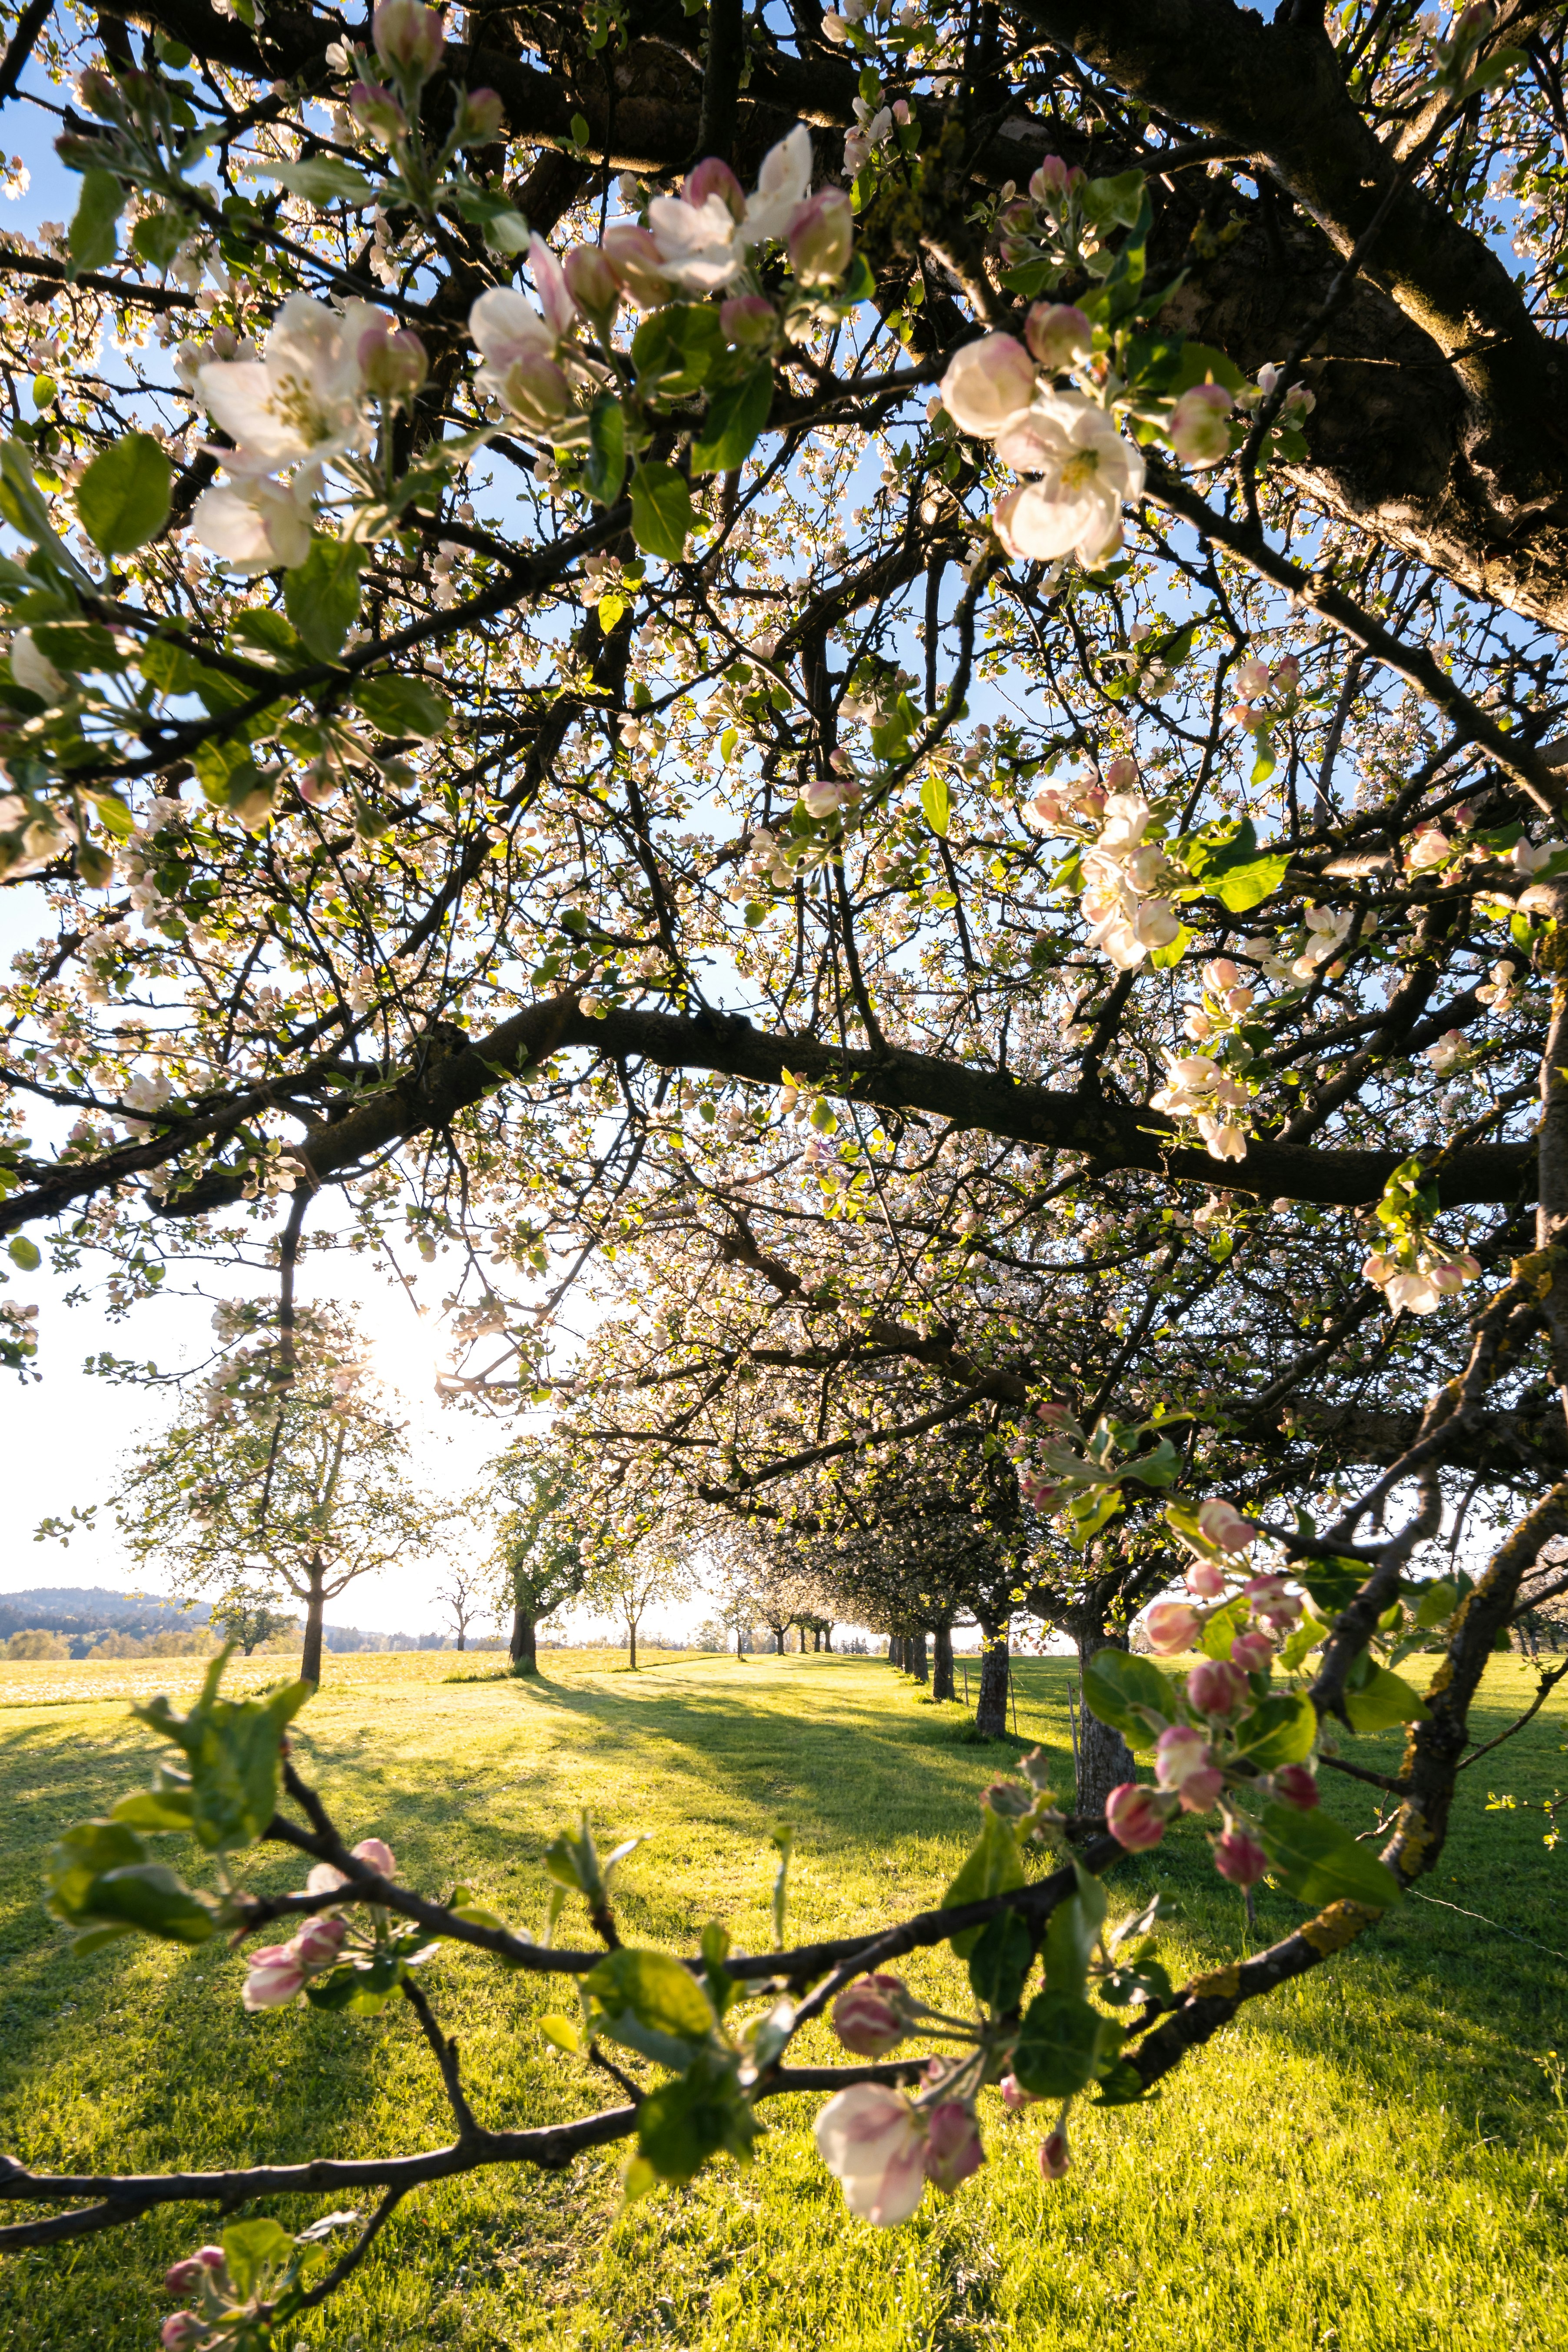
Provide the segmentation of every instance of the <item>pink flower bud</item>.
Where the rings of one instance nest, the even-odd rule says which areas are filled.
[[[700,162],[689,174],[683,191],[686,203],[700,210],[710,195],[718,195],[737,221],[743,219],[746,209],[745,194],[730,165],[719,158],[710,157]]]
[[[1267,1873],[1269,1862],[1263,1849],[1252,1837],[1233,1824],[1215,1842],[1214,1851],[1215,1868],[1221,1875],[1240,1886],[1248,1887],[1258,1884]]]
[[[1005,2105],[1009,2112],[1016,2113],[1032,2105],[1038,2103],[1036,2096],[1022,2086],[1013,2074],[1009,2073],[1002,2077],[997,2086]]]
[[[166,2292],[177,2294],[185,2293],[199,2285],[204,2275],[204,2266],[196,2257],[190,2257],[174,2263],[166,2271],[163,2283]]]
[[[1070,1410],[1065,1403],[1047,1400],[1035,1408],[1035,1417],[1048,1427],[1061,1429],[1073,1418]]]
[[[460,143],[469,146],[481,146],[490,143],[499,136],[505,124],[504,104],[498,92],[487,86],[463,93],[458,121],[457,135]]]
[[[941,384],[942,402],[960,431],[993,439],[1033,400],[1036,383],[1035,364],[1026,348],[1011,336],[992,332],[962,347],[950,362]]]
[[[1245,1675],[1268,1672],[1272,1661],[1273,1646],[1268,1636],[1255,1628],[1235,1636],[1230,1646],[1230,1661]]]
[[[1231,394],[1221,385],[1210,383],[1191,387],[1177,399],[1166,426],[1173,451],[1184,463],[1205,469],[1218,463],[1228,454],[1230,444],[1228,419],[1233,404]]]
[[[264,1949],[249,1956],[248,1973],[240,1996],[246,2011],[252,2012],[291,2001],[302,1988],[306,1975],[292,1944]]]
[[[1177,1794],[1184,1811],[1200,1812],[1211,1809],[1224,1785],[1224,1773],[1214,1764],[1212,1752],[1203,1732],[1190,1726],[1175,1725],[1163,1731],[1156,1744],[1156,1778],[1162,1789]]]
[[[1060,2128],[1053,2132],[1041,2143],[1038,2154],[1038,2168],[1043,2179],[1050,2183],[1061,2179],[1070,2168],[1070,2152],[1066,2131]]]
[[[1223,1553],[1235,1553],[1245,1549],[1255,1540],[1258,1531],[1256,1524],[1246,1518],[1226,1501],[1218,1497],[1204,1502],[1197,1514],[1198,1531],[1205,1540]]]
[[[1235,685],[1239,695],[1250,700],[1261,696],[1267,692],[1270,680],[1268,667],[1263,660],[1254,657],[1242,664],[1235,675]]]
[[[1139,784],[1139,771],[1135,760],[1126,754],[1110,761],[1105,771],[1102,780],[1103,787],[1108,795],[1132,792]]]
[[[1028,183],[1028,194],[1037,203],[1048,205],[1084,182],[1086,175],[1080,167],[1068,165],[1060,156],[1049,155],[1044,158]]]
[[[373,18],[373,37],[376,53],[384,66],[414,79],[424,80],[433,72],[444,51],[444,35],[440,12],[419,5],[419,0],[380,0]]]
[[[792,216],[786,239],[792,269],[804,286],[835,283],[843,276],[853,250],[853,210],[847,192],[829,186],[800,205]]]
[[[419,336],[409,329],[370,328],[360,339],[357,355],[365,390],[374,398],[406,404],[425,383],[428,372],[427,355]]]
[[[1239,969],[1230,958],[1215,958],[1205,962],[1201,970],[1205,989],[1216,997],[1222,996],[1237,983],[1241,976]]]
[[[403,136],[408,127],[405,110],[392,91],[380,84],[362,81],[353,84],[349,96],[349,110],[358,127],[388,141]]]
[[[835,2001],[831,2014],[832,2028],[844,2047],[858,2056],[880,2057],[904,2038],[908,2029],[897,2006],[906,1989],[900,1979],[889,1974],[872,1974],[846,1990]]]
[[[166,2352],[188,2352],[188,2348],[197,2347],[205,2341],[211,2331],[207,2323],[192,2311],[186,2310],[174,2313],[163,2321],[160,2332],[160,2340]]]
[[[601,247],[624,289],[639,310],[651,310],[668,299],[672,289],[671,281],[664,272],[659,248],[648,231],[633,221],[616,221],[605,227]]]
[[[1187,1674],[1185,1684],[1186,1696],[1196,1711],[1206,1717],[1233,1714],[1247,1694],[1244,1675],[1230,1662],[1205,1658]]]
[[[1129,1851],[1148,1850],[1160,1843],[1166,1830],[1167,1813],[1154,1791],[1144,1785],[1126,1782],[1110,1790],[1107,1802],[1107,1825],[1111,1834]]]
[[[1041,366],[1054,374],[1067,371],[1089,354],[1092,348],[1092,326],[1085,314],[1074,305],[1037,302],[1031,307],[1025,324],[1025,339],[1031,352]]]
[[[939,2190],[950,2193],[979,2168],[984,2158],[973,2109],[960,2100],[948,2100],[937,2105],[929,2116],[924,2167],[928,2178]]]
[[[1278,1769],[1272,1777],[1275,1792],[1283,1801],[1305,1811],[1314,1808],[1320,1803],[1320,1794],[1314,1776],[1304,1765],[1293,1764]]]
[[[1293,695],[1299,688],[1300,676],[1300,661],[1294,655],[1286,655],[1274,667],[1270,681],[1277,695],[1283,697]]]
[[[347,1933],[347,1923],[340,1917],[322,1915],[309,1920],[293,1940],[294,1948],[302,1967],[309,1971],[331,1967],[336,1960]]]
[[[1160,1654],[1173,1654],[1190,1648],[1197,1635],[1201,1622],[1200,1613],[1187,1603],[1173,1601],[1155,1602],[1144,1618],[1144,1629],[1152,1648]]]
[[[618,276],[602,247],[584,245],[572,247],[563,257],[563,268],[565,284],[577,310],[591,322],[608,321],[618,305],[621,289]]]
[[[1188,1591],[1197,1599],[1211,1600],[1219,1598],[1225,1591],[1225,1574],[1214,1561],[1200,1559],[1193,1563],[1186,1571],[1185,1580]]]
[[[354,1857],[382,1877],[390,1880],[395,1873],[395,1860],[391,1848],[379,1838],[372,1837],[360,1842],[352,1851]]]
[[[763,350],[771,348],[777,341],[780,330],[778,317],[772,305],[763,296],[747,294],[729,298],[721,305],[720,317],[721,330],[727,341],[742,348]]]
[[[570,381],[554,362],[536,353],[521,356],[509,366],[501,384],[503,399],[515,415],[531,427],[548,436],[573,412]]]

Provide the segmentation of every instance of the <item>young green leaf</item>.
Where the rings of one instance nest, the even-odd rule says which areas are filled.
[[[117,224],[129,193],[115,174],[94,167],[84,172],[78,206],[68,229],[68,247],[74,270],[97,270],[114,259],[117,250]]]
[[[633,535],[642,551],[675,562],[682,558],[693,519],[689,489],[684,478],[672,467],[664,464],[642,464],[633,477],[631,491]]]
[[[154,538],[168,519],[172,478],[171,463],[158,442],[147,434],[131,433],[104,449],[89,464],[77,487],[77,513],[84,530],[105,557],[127,555]]]
[[[710,400],[702,429],[691,448],[691,467],[694,474],[722,473],[736,470],[742,465],[766,425],[773,400],[773,374],[771,362],[763,360],[735,383],[716,393]]]
[[[305,562],[285,572],[284,600],[287,614],[309,652],[320,660],[335,660],[358,614],[360,604],[359,574],[368,551],[363,544],[316,534]]]

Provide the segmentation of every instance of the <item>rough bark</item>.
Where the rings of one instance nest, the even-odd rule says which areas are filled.
[[[1008,1629],[1005,1622],[982,1619],[981,1629],[984,1636],[975,1723],[976,1731],[984,1738],[1005,1737],[1007,1729],[1007,1707],[1010,1676]]]
[[[509,1648],[511,1674],[521,1676],[537,1675],[538,1671],[537,1657],[536,1620],[523,1605],[514,1604]]]
[[[324,1580],[321,1563],[314,1561],[310,1566],[306,1619],[301,1656],[300,1679],[314,1685],[320,1685],[323,1642]]]
[[[927,1637],[923,1629],[910,1640],[908,1646],[908,1670],[918,1684],[926,1685],[930,1679]]]
[[[1103,1816],[1110,1790],[1137,1777],[1135,1759],[1121,1734],[1100,1722],[1085,1705],[1079,1711],[1079,1766],[1076,1807],[1079,1816]],[[1090,1630],[1077,1637],[1080,1675],[1094,1654],[1107,1647],[1127,1649],[1126,1636]]]
[[[935,1701],[952,1701],[954,1697],[954,1668],[951,1625],[944,1622],[937,1625],[933,1636],[933,1665],[931,1695]]]

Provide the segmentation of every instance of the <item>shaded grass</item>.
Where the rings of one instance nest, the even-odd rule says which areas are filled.
[[[397,2215],[359,2281],[299,2332],[310,2347],[686,2347],[691,2352],[807,2347],[1285,2347],[1339,2352],[1465,2345],[1509,2352],[1568,2343],[1568,2126],[1540,2057],[1568,2047],[1568,1964],[1514,1937],[1568,1950],[1567,1857],[1542,1850],[1539,1813],[1484,1814],[1489,1790],[1537,1797],[1564,1779],[1563,1695],[1515,1742],[1468,1775],[1448,1853],[1426,1891],[1462,1910],[1415,1900],[1345,1957],[1252,2012],[1186,2066],[1150,2109],[1083,2116],[1069,2180],[1047,2189],[1032,2168],[1037,2135],[988,2102],[986,2168],[951,2201],[929,2198],[913,2224],[882,2234],[850,2221],[808,2138],[815,2101],[773,2102],[757,2167],[721,2169],[618,2216],[617,2158],[585,2158],[558,2179],[501,2172],[423,2192]],[[936,1900],[971,1840],[979,1790],[1025,1746],[1043,1739],[1069,1787],[1065,1662],[1022,1662],[1018,1741],[965,1746],[962,1708],[934,1706],[879,1662],[683,1657],[679,1671],[632,1676],[601,1652],[549,1654],[542,1682],[454,1682],[451,1654],[402,1654],[340,1664],[297,1727],[297,1749],[351,1836],[385,1835],[412,1883],[438,1892],[459,1878],[518,1925],[539,1926],[543,1846],[585,1801],[605,1838],[652,1830],[618,1882],[626,1938],[689,1942],[715,1916],[743,1948],[766,1945],[773,1823],[795,1825],[790,1939],[867,1926]],[[237,1957],[121,1944],[79,1963],[67,1958],[37,1900],[37,1861],[47,1836],[100,1808],[145,1769],[151,1745],[116,1704],[53,1705],[0,1712],[0,2144],[33,2166],[137,2170],[437,2146],[448,2126],[412,2020],[242,2013]],[[167,2307],[161,2270],[211,2231],[204,2212],[151,2215],[112,2238],[15,2257],[0,2279],[0,2343],[40,2352],[151,2346]],[[534,2030],[552,1994],[461,1953],[443,1952],[426,1973],[486,2121],[542,2122],[604,2104],[602,2090]],[[1215,1877],[1195,1823],[1115,1874],[1112,1912],[1164,1891],[1177,1969],[1214,1967],[1248,1948],[1241,1898]],[[1483,1738],[1519,1712],[1531,1679],[1514,1661],[1496,1661],[1477,1720]],[[910,1981],[934,2000],[959,1997],[960,1973],[946,1954],[910,1963]],[[1373,1825],[1374,1792],[1337,1781],[1329,1801],[1357,1830]],[[1282,1933],[1300,1907],[1262,1889],[1258,1940]],[[263,1853],[253,1884],[297,1884],[287,1859]],[[279,2210],[296,2227],[321,2209],[300,2200]],[[1389,1740],[1357,1745],[1369,1761],[1396,1760]]]

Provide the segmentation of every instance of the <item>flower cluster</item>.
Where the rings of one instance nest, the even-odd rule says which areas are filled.
[[[942,404],[960,431],[994,442],[1001,462],[1031,478],[1003,497],[992,517],[997,536],[1010,556],[1050,562],[1071,553],[1089,567],[1106,562],[1121,544],[1121,505],[1142,492],[1145,467],[1140,453],[1121,434],[1113,413],[1078,391],[1043,381],[1035,352],[1044,350],[1047,378],[1066,362],[1074,344],[1060,324],[1062,306],[1035,305],[1026,330],[1031,348],[1005,333],[989,334],[958,351],[940,385]],[[1088,320],[1075,311],[1073,317],[1088,347]]]
[[[1388,1235],[1388,1246],[1371,1253],[1361,1269],[1365,1279],[1382,1291],[1395,1318],[1402,1312],[1423,1316],[1430,1314],[1481,1274],[1480,1263],[1470,1252],[1441,1249],[1431,1241],[1427,1223],[1437,1209],[1436,1197],[1418,1160],[1404,1161],[1389,1178],[1373,1215]]]
[[[337,1966],[351,1931],[342,1915],[329,1910],[313,1915],[287,1944],[260,1949],[248,1956],[248,1971],[241,1994],[243,2007],[251,2013],[294,2001],[312,1976]],[[353,1856],[383,1878],[390,1878],[395,1866],[392,1850],[380,1839],[369,1838],[353,1848]],[[309,1873],[305,1892],[311,1895],[324,1894],[348,1883],[344,1874],[330,1864],[318,1864]]]
[[[819,2112],[815,2127],[816,2143],[826,2167],[839,2180],[849,2213],[884,2228],[908,2220],[921,2202],[928,2184],[951,2195],[984,2160],[973,2103],[946,2092],[947,2069],[932,2061],[938,2079],[919,2097],[877,2084],[858,2084],[835,2095]]]
[[[1247,1114],[1251,1095],[1240,1076],[1225,1067],[1216,1055],[1228,1045],[1244,1063],[1251,1055],[1238,1034],[1257,994],[1232,959],[1219,957],[1203,965],[1203,992],[1197,1003],[1188,1008],[1183,1024],[1186,1038],[1203,1050],[1189,1053],[1167,1052],[1167,1085],[1151,1097],[1152,1107],[1174,1118],[1193,1118],[1210,1156],[1222,1160],[1245,1159],[1247,1139],[1243,1123],[1230,1114]]]

